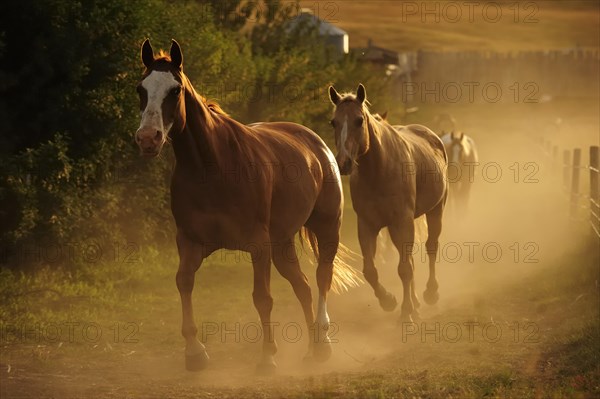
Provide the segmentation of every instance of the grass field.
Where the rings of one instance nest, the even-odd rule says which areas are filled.
[[[198,273],[195,294],[195,313],[211,357],[210,368],[198,374],[183,370],[183,341],[180,336],[180,303],[174,280],[177,258],[172,247],[159,254],[140,247],[127,261],[93,263],[77,274],[50,264],[44,272],[21,275],[3,272],[0,287],[2,331],[1,392],[2,398],[75,397],[218,397],[241,398],[280,397],[304,398],[465,397],[592,397],[600,395],[598,276],[598,254],[583,223],[568,223],[559,181],[530,140],[553,113],[542,112],[529,119],[512,108],[456,109],[454,113],[477,134],[482,159],[500,165],[505,177],[494,183],[479,179],[470,216],[456,224],[449,214],[441,241],[443,256],[438,266],[441,300],[436,306],[422,306],[418,331],[398,323],[398,313],[383,313],[367,285],[330,299],[330,314],[335,325],[334,355],[326,364],[306,364],[301,360],[307,344],[300,308],[287,282],[273,274],[274,320],[280,323],[276,333],[279,344],[277,376],[259,377],[253,372],[261,349],[256,337],[257,314],[251,302],[252,270],[246,256],[229,252],[213,254]],[[563,108],[578,133],[569,143],[589,143],[596,122],[588,120],[593,107],[570,104]],[[383,283],[399,297],[402,288],[396,272],[397,253],[388,246],[382,247],[377,261]],[[537,162],[536,185],[515,181],[510,165]],[[356,252],[355,216],[348,202],[342,240]],[[417,291],[421,293],[428,273],[419,253],[415,254]],[[504,253],[497,261],[479,250],[492,242]],[[304,269],[314,287],[314,268],[303,254]],[[466,243],[476,243],[473,260],[465,253]],[[458,246],[464,250],[460,257],[451,251]]]
[[[492,2],[430,1],[397,1],[391,0],[353,1],[319,1],[303,0],[300,5],[311,10],[322,19],[342,28],[348,32],[350,39],[350,47],[365,47],[371,38],[376,45],[398,51],[414,51],[419,49],[453,51],[458,50],[509,51],[557,49],[581,47],[597,49],[600,44],[600,7],[598,1],[539,1],[523,2],[501,1]]]

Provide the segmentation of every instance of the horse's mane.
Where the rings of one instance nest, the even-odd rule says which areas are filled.
[[[161,49],[155,56],[152,66],[152,69],[156,69],[168,68],[168,67],[171,63],[171,59],[170,55],[163,50]],[[147,67],[146,71],[150,70]],[[156,65],[160,66],[157,68]]]
[[[340,93],[340,100],[337,104],[343,104],[341,103],[356,101],[357,99],[356,95],[350,92]],[[371,105],[368,99],[366,99],[363,103],[363,109],[369,111],[369,106]]]
[[[252,147],[263,146],[252,128],[234,119],[222,109],[218,102],[208,99],[197,92],[188,77],[182,71],[180,75],[182,83],[196,101],[203,114],[203,119],[202,123],[208,131],[212,133],[204,136],[210,142],[209,146],[213,151],[214,160],[220,166],[226,168],[233,168],[241,155],[251,163],[259,161],[253,160],[254,156],[249,149]],[[255,144],[249,145],[250,141]]]
[[[207,108],[218,115],[229,116],[220,106],[216,101],[207,99],[204,97],[200,95],[198,95],[201,100],[203,101]]]
[[[164,50],[162,49],[160,49],[156,57],[154,58],[159,59],[163,59],[169,62],[171,61],[170,54]]]

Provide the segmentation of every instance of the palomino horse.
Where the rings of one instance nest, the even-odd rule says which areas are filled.
[[[415,240],[421,243],[423,237],[426,237],[426,233],[427,227],[425,219],[425,215],[423,215],[415,220]],[[389,242],[388,236],[383,235],[383,228],[378,235],[378,243],[381,247],[384,253]],[[381,122],[389,122],[387,118],[388,114],[388,110],[380,114],[376,112],[372,114],[375,119]],[[385,255],[380,253],[376,258],[377,261],[385,262]],[[401,125],[393,125],[393,127],[401,130],[405,127]]]
[[[356,95],[350,94],[341,95],[331,86],[329,90],[330,98],[335,106],[334,116],[331,122],[335,130],[335,137],[338,154],[336,158],[342,174],[350,174],[350,187],[353,206],[358,218],[358,236],[363,256],[365,278],[373,288],[383,310],[392,311],[397,305],[396,298],[380,284],[374,262],[377,235],[383,227],[387,227],[392,241],[400,254],[398,271],[403,287],[403,300],[401,308],[401,321],[412,321],[411,316],[419,305],[414,288],[413,272],[414,268],[412,254],[415,238],[414,219],[425,214],[428,226],[426,248],[429,258],[429,277],[426,290],[423,295],[426,302],[432,304],[438,301],[438,284],[435,277],[435,262],[442,225],[442,218],[447,192],[447,184],[444,176],[447,160],[444,147],[437,135],[424,126],[416,125],[395,128],[383,120],[378,120],[370,113],[366,104],[366,90],[360,83]]]
[[[441,138],[445,146],[448,157],[448,163],[447,178],[449,182],[450,190],[449,201],[454,214],[467,209],[469,200],[471,187],[474,181],[474,175],[475,169],[478,164],[478,155],[474,140],[470,137],[461,132],[452,131],[451,133],[444,134]]]
[[[270,292],[271,260],[282,276],[289,281],[302,306],[310,334],[309,355],[318,360],[326,360],[332,351],[326,330],[329,326],[326,301],[331,285],[345,287],[352,285],[357,281],[352,269],[337,258],[343,203],[341,180],[334,156],[319,136],[304,126],[284,122],[244,125],[229,117],[217,104],[209,102],[198,94],[182,70],[182,53],[179,45],[173,40],[169,56],[162,53],[156,58],[147,39],[142,45],[141,57],[146,69],[137,88],[140,97],[141,125],[134,136],[143,156],[156,157],[167,140],[171,140],[176,160],[171,182],[171,206],[177,229],[176,239],[180,260],[176,281],[181,298],[183,315],[182,334],[186,341],[186,366],[188,370],[199,370],[207,364],[208,356],[198,337],[192,309],[192,293],[195,273],[208,255],[221,248],[245,251],[251,253],[254,275],[253,301],[261,320],[263,331],[263,354],[258,366],[260,371],[271,371],[275,369],[274,355],[277,349],[271,317],[273,301]],[[315,320],[310,286],[300,267],[294,248],[294,237],[303,228],[318,259],[317,276],[319,295],[318,313]]]

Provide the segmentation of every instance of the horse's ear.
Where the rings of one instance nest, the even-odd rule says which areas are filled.
[[[387,109],[382,115],[381,113],[381,116],[383,120],[387,120],[388,113]]]
[[[181,70],[183,58],[180,46],[179,45],[176,40],[172,39],[172,42],[170,50],[170,54],[171,62],[174,67]]]
[[[149,39],[146,39],[143,43],[141,49],[141,58],[143,62],[143,63],[148,69],[150,67],[154,60],[154,54]]]
[[[361,83],[360,83],[357,90],[357,99],[361,104],[365,101],[366,97],[366,90],[363,84]]]
[[[339,103],[340,99],[340,97],[338,93],[333,86],[330,86],[329,89],[329,94],[331,102],[335,105],[336,105]]]
[[[462,141],[464,137],[464,132],[461,132],[460,139]]]

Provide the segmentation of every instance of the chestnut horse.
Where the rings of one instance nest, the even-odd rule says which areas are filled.
[[[208,358],[205,348],[197,338],[197,329],[192,312],[192,293],[195,273],[208,255],[221,248],[250,252],[254,274],[253,301],[261,320],[263,332],[263,352],[258,367],[261,372],[275,370],[274,355],[277,349],[271,317],[273,302],[270,291],[271,260],[282,276],[288,280],[301,304],[310,334],[309,355],[317,360],[326,360],[332,351],[327,333],[329,323],[326,302],[332,284],[343,288],[356,284],[358,275],[337,257],[343,206],[343,197],[340,177],[334,156],[318,135],[304,126],[286,122],[262,123],[246,126],[229,117],[216,103],[209,102],[197,93],[182,69],[182,52],[177,42],[173,40],[169,55],[162,53],[156,57],[147,39],[141,47],[141,57],[146,69],[137,88],[140,98],[141,124],[134,136],[143,156],[156,157],[168,139],[172,144],[176,161],[171,181],[171,207],[177,229],[176,241],[180,259],[176,280],[182,303],[182,333],[186,342],[186,369],[199,370],[206,365]],[[303,228],[318,260],[317,275],[319,302],[315,320],[310,286],[300,267],[294,247],[294,237]],[[222,281],[224,290],[228,282]]]
[[[387,311],[393,311],[397,305],[396,298],[379,283],[374,261],[378,232],[387,226],[392,241],[400,254],[398,271],[403,287],[403,300],[401,308],[401,321],[411,321],[419,304],[414,288],[413,272],[414,268],[412,255],[415,238],[415,219],[422,215],[426,215],[428,235],[425,247],[429,258],[429,279],[423,296],[427,303],[432,304],[438,301],[438,285],[435,275],[435,264],[439,238],[442,227],[442,217],[447,194],[447,183],[444,175],[447,163],[447,157],[443,144],[437,135],[422,125],[392,126],[382,117],[374,117],[367,107],[365,87],[360,83],[356,95],[350,94],[340,95],[333,87],[329,88],[330,99],[335,106],[334,115],[330,123],[334,126],[337,151],[336,159],[342,174],[350,174],[350,192],[358,222],[358,236],[363,257],[365,278],[373,288],[382,308]]]

